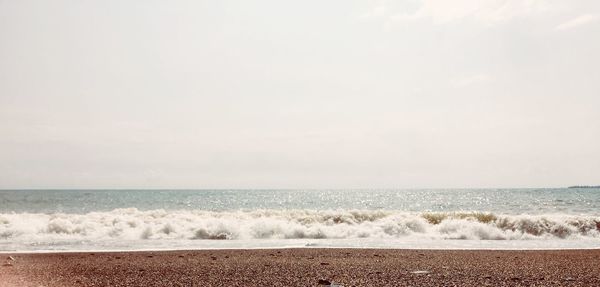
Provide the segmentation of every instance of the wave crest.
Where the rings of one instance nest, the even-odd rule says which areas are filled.
[[[403,238],[493,240],[554,239],[566,239],[570,240],[600,238],[600,217],[553,214],[541,215],[499,215],[488,213],[413,213],[378,210],[337,210],[323,211],[301,210],[266,210],[219,212],[196,210],[167,211],[163,210],[142,211],[133,208],[102,212],[93,212],[85,214],[69,214],[65,213],[43,214],[26,213],[12,214],[0,214],[0,239],[15,241],[47,240],[98,240],[102,239],[145,240],[177,239],[192,240],[273,239],[294,239]]]

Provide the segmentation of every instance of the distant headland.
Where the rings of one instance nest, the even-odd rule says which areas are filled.
[[[600,185],[593,186],[585,185],[581,186],[578,185],[574,186],[570,186],[567,188],[600,188]]]

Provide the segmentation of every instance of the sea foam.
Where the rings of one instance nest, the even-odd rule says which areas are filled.
[[[94,241],[99,240],[142,240],[149,241],[172,240],[256,240],[275,239],[279,240],[294,239],[396,239],[419,240],[423,239],[446,240],[546,240],[550,239],[571,240],[600,240],[600,217],[588,215],[543,214],[539,215],[509,215],[471,212],[449,213],[417,213],[377,210],[334,210],[324,211],[302,210],[263,210],[218,212],[198,210],[183,210],[177,211],[155,210],[143,211],[132,207],[104,212],[93,212],[82,214],[58,213],[20,213],[0,214],[0,242],[48,242],[64,240]]]

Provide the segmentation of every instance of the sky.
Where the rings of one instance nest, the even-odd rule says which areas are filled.
[[[600,0],[414,0],[380,1],[337,0],[269,1],[37,0],[0,0],[0,188],[399,188],[554,187],[600,183]]]

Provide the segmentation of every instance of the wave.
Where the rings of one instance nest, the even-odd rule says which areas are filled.
[[[219,212],[196,210],[167,211],[163,210],[142,211],[135,208],[129,208],[103,212],[92,212],[85,214],[56,213],[52,214],[24,213],[0,214],[0,239],[12,242],[29,241],[73,240],[100,240],[107,239],[130,240],[183,240],[282,239],[348,239],[357,238],[398,239],[407,238],[416,239],[523,240],[561,239],[571,240],[600,238],[600,216],[592,216],[557,214],[533,215],[508,215],[474,212],[450,213],[414,213],[379,210],[336,210],[324,211],[302,210],[266,210]]]

